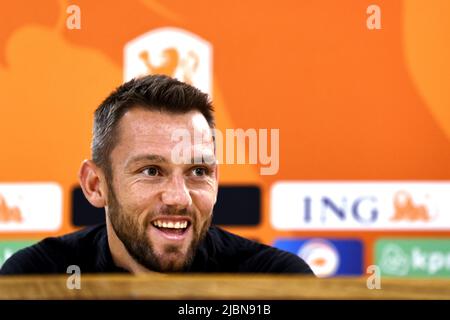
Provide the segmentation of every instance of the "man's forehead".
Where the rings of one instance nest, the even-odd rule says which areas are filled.
[[[171,162],[173,154],[182,142],[182,147],[193,150],[193,152],[187,151],[195,155],[199,155],[207,159],[214,158],[214,150],[212,132],[206,120],[200,112],[191,112],[184,114],[172,114],[164,112],[147,110],[140,108],[135,108],[126,112],[121,120],[117,134],[118,139],[113,152],[113,158],[129,164],[138,160],[156,160],[155,156],[159,156]],[[146,155],[152,155],[147,158]]]

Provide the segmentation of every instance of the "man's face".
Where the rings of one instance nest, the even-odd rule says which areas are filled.
[[[205,118],[198,111],[185,114],[172,114],[135,107],[127,111],[119,122],[117,133],[117,142],[110,156],[112,178],[108,182],[108,197],[106,211],[115,232],[133,258],[142,265],[152,270],[165,272],[174,271],[181,271],[191,263],[196,248],[205,235],[210,224],[217,193],[217,166],[208,159],[205,164],[193,160],[180,163],[178,159],[172,159],[172,151],[181,142],[172,140],[172,135],[175,130],[183,130],[193,138],[187,149],[193,155],[200,155],[207,159],[214,158],[214,148],[212,142],[211,131]],[[195,135],[203,137],[203,141],[193,142]]]

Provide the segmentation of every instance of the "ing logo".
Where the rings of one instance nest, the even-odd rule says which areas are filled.
[[[336,272],[339,266],[340,259],[338,251],[333,244],[324,240],[319,239],[315,240],[311,240],[305,243],[299,250],[298,255],[304,259],[308,264],[311,268],[316,276],[321,277],[326,277],[333,276]]]
[[[412,197],[408,192],[404,191],[398,191],[394,196],[394,205],[395,211],[393,215],[390,220],[393,221],[399,221],[403,220],[410,221],[430,221],[433,217],[430,216],[428,208],[424,205],[420,204],[415,204]]]
[[[164,74],[176,78],[181,81],[188,83],[211,95],[212,63],[212,47],[209,42],[190,32],[176,28],[159,28],[146,33],[134,39],[127,43],[124,49],[124,73],[125,82],[133,78],[150,74]]]

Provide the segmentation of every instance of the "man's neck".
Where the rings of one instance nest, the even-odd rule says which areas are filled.
[[[106,219],[107,233],[108,243],[111,254],[113,261],[116,266],[126,270],[133,274],[152,273],[156,273],[156,272],[149,270],[134,260],[129,253],[122,242],[118,237],[113,228],[109,219],[108,215],[106,213]]]

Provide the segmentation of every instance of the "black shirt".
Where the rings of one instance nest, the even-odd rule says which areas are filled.
[[[113,261],[108,244],[106,224],[93,227],[89,227],[79,231],[59,237],[47,238],[34,245],[18,251],[6,261],[0,270],[0,274],[23,274],[66,273],[69,265],[78,265],[82,273],[110,273],[127,271],[116,266]],[[308,265],[300,258],[294,254],[265,245],[238,236],[212,225],[196,252],[193,262],[186,272],[208,272],[277,273],[292,273],[313,274]]]

